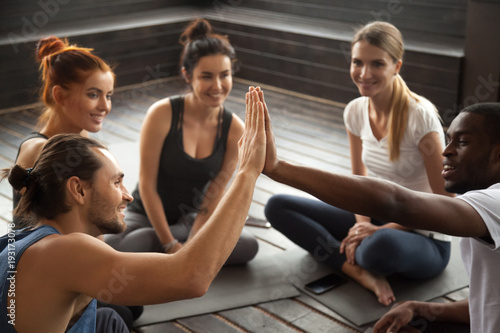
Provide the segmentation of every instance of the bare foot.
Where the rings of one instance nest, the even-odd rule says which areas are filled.
[[[363,269],[359,266],[350,264],[347,262],[345,262],[342,267],[342,271],[349,276],[366,288],[374,292],[378,299],[379,303],[380,303],[386,306],[389,305],[395,301],[395,297],[391,288],[388,282],[384,276],[376,275],[370,272]]]

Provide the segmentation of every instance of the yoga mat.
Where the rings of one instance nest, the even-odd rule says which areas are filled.
[[[223,267],[211,285],[207,293],[201,298],[171,302],[163,304],[146,306],[142,315],[134,324],[136,327],[169,321],[177,318],[188,317],[270,301],[297,296],[301,293],[284,278],[280,268],[280,263],[273,259],[274,254],[266,250],[260,243],[260,248],[256,257],[246,265]],[[109,150],[117,159],[125,174],[124,184],[131,193],[136,187],[139,175],[139,143],[118,143],[108,145]]]
[[[134,326],[138,327],[185,317],[189,317],[199,315],[246,306],[259,303],[298,296],[300,292],[284,278],[279,266],[279,257],[266,255],[258,256],[245,265],[223,267],[211,285],[207,293],[201,298],[178,301],[162,304],[145,306],[143,314],[134,322]]]
[[[289,266],[289,271],[284,274],[288,276],[289,281],[303,292],[329,308],[357,326],[361,326],[376,321],[389,310],[391,306],[384,306],[378,302],[374,294],[352,280],[347,283],[320,295],[313,294],[304,289],[304,285],[335,271],[331,268],[316,260],[304,250],[295,248],[278,255],[283,257],[282,263],[286,262]],[[452,245],[452,251],[450,261],[446,269],[439,275],[433,278],[425,280],[412,280],[393,277],[388,279],[396,297],[396,301],[409,300],[429,301],[457,290],[467,287],[469,282],[467,274],[460,257],[458,239],[454,238]]]

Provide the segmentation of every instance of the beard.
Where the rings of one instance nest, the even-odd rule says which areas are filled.
[[[125,229],[125,223],[118,217],[117,212],[117,207],[110,202],[97,191],[92,191],[92,195],[90,205],[90,209],[87,216],[89,222],[93,224],[100,230],[102,234],[117,234],[123,232]],[[109,212],[110,215],[114,213],[111,217],[105,215]]]
[[[464,169],[462,176],[459,181],[448,184],[447,185],[445,181],[445,190],[451,193],[462,194],[474,190],[478,190],[487,188],[496,182],[492,181],[494,180],[484,176],[490,174],[489,167],[489,162],[490,154],[488,153],[477,158],[475,162],[467,165]]]

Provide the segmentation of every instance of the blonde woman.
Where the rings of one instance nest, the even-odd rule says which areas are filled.
[[[344,119],[349,139],[352,171],[354,175],[376,177],[388,180],[413,190],[449,195],[444,189],[444,181],[441,176],[443,158],[441,154],[444,146],[444,134],[436,108],[431,102],[409,90],[399,73],[401,69],[404,49],[402,36],[398,29],[391,24],[383,22],[373,22],[360,29],[352,40],[350,75],[362,95],[345,106]],[[442,234],[410,229],[395,223],[383,223],[368,216],[356,215],[316,200],[312,200],[285,195],[276,195],[269,200],[265,212],[268,219],[275,228],[319,259],[342,271],[376,294],[378,301],[387,306],[396,300],[386,277],[390,275],[397,275],[413,279],[425,279],[435,276],[444,270],[449,260],[451,237]]]

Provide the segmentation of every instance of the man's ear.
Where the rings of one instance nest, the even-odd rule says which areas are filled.
[[[85,184],[82,180],[75,176],[74,176],[70,178],[69,178],[66,184],[67,195],[69,199],[77,203],[78,204],[83,205],[89,196],[89,194],[88,189],[84,186]]]

